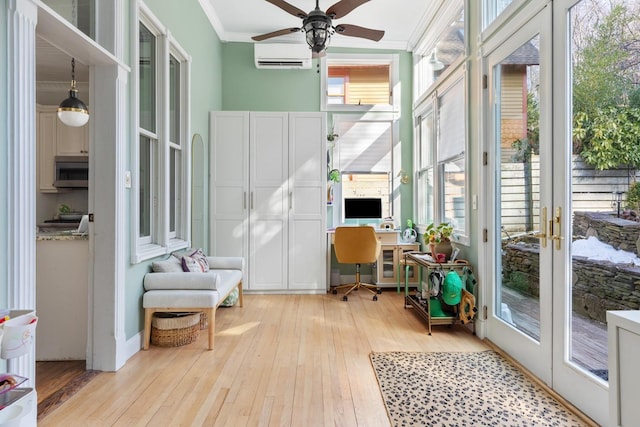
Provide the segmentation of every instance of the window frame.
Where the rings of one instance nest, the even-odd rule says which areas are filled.
[[[354,54],[328,53],[325,57],[320,58],[320,68],[321,72],[320,89],[320,111],[327,112],[363,112],[367,111],[396,112],[400,112],[399,71],[399,54]],[[331,104],[327,102],[328,94],[328,72],[329,64],[336,65],[389,65],[390,100],[389,104],[352,105],[344,104]]]
[[[466,61],[470,51],[469,32],[470,26],[468,10],[465,0],[452,1],[444,2],[432,18],[429,33],[424,36],[419,42],[414,50],[413,59],[413,69],[414,73],[413,78],[413,93],[414,105],[424,102],[436,88],[441,84]],[[432,53],[453,21],[461,14],[459,13],[464,13],[464,53],[449,65],[435,78],[427,79],[426,74],[434,72],[427,64]]]
[[[131,220],[133,237],[132,241],[131,262],[134,264],[187,247],[190,242],[190,201],[189,197],[190,175],[189,151],[190,119],[190,74],[191,58],[143,2],[139,1],[133,32],[139,36],[133,38],[132,45],[136,65],[132,84],[134,91],[132,134],[136,135],[138,143],[132,145],[132,206]],[[156,37],[155,77],[155,133],[140,127],[140,73],[139,64],[140,46],[139,37],[141,23]],[[153,139],[150,153],[151,175],[150,180],[150,236],[140,236],[140,184],[141,180],[140,167],[140,145],[142,137]],[[179,130],[177,134],[179,141],[170,141],[170,62],[171,56],[178,62],[180,71],[178,81],[180,96],[179,103]],[[173,212],[175,220],[175,229],[170,231],[170,170],[171,149],[180,152],[180,160],[175,166],[177,171],[175,189],[181,196]]]
[[[333,114],[333,124],[343,121],[355,123],[388,123],[390,127],[391,137],[389,150],[390,160],[390,171],[376,170],[367,170],[343,169],[339,143],[341,142],[340,134],[331,148],[330,156],[334,167],[340,170],[342,181],[333,186],[333,224],[342,223],[343,217],[342,210],[343,212],[342,174],[349,174],[388,173],[389,181],[389,215],[394,217],[399,214],[399,192],[395,185],[399,185],[399,180],[394,179],[399,168],[398,155],[396,151],[400,143],[399,138],[398,119],[394,114],[373,112],[366,114]]]
[[[416,105],[414,109],[416,122],[430,113],[434,116],[434,128],[431,133],[436,137],[431,144],[431,166],[424,167],[420,164],[423,147],[423,140],[421,132],[415,142],[414,149],[414,173],[416,200],[425,189],[422,188],[421,173],[431,168],[434,192],[432,197],[433,203],[433,223],[439,223],[445,221],[444,190],[445,183],[444,176],[445,165],[463,159],[465,165],[464,169],[465,189],[468,187],[470,176],[469,127],[467,126],[469,111],[468,99],[469,95],[469,81],[466,64],[455,69],[444,79]],[[464,152],[448,158],[441,158],[437,148],[441,137],[440,130],[440,106],[439,99],[458,83],[462,84],[465,98],[463,102],[463,116],[462,121],[465,125],[464,134]],[[464,229],[455,229],[452,241],[465,245],[470,244],[470,192],[465,191],[464,198]],[[429,223],[422,223],[416,216],[419,233],[423,233]]]

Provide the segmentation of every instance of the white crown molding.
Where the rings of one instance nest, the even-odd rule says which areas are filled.
[[[378,42],[372,41],[365,39],[335,35],[330,39],[329,48],[334,47],[346,48],[365,49],[394,50],[409,51],[407,42],[401,41],[388,41],[382,40]],[[306,44],[303,33],[294,33],[294,34],[282,36],[272,39],[273,43],[291,43]],[[226,33],[226,42],[256,43],[250,38],[255,34],[239,33]]]
[[[199,4],[209,20],[211,24],[219,39],[223,42],[231,41],[227,37],[222,23],[218,17],[210,1],[206,0],[199,0]]]

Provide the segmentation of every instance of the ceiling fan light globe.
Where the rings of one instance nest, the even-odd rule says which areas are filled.
[[[309,15],[303,22],[303,29],[305,33],[306,42],[314,53],[319,53],[326,49],[326,46],[332,34],[332,22],[330,18],[318,10],[316,11],[312,11]]]

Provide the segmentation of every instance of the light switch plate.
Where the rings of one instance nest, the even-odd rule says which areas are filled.
[[[129,171],[125,171],[125,188],[131,188],[132,184],[131,179],[131,172]]]

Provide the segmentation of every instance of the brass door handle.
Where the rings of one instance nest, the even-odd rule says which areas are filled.
[[[548,208],[545,207],[541,208],[541,216],[540,225],[542,228],[540,232],[535,234],[533,234],[533,237],[539,238],[541,242],[540,242],[542,247],[546,249],[547,243],[547,209]]]
[[[556,249],[559,250],[561,249],[561,243],[564,238],[561,234],[562,234],[561,229],[561,215],[562,211],[560,207],[556,207],[556,213],[553,219],[550,223],[555,225],[552,225],[552,234],[551,239],[556,242]]]

